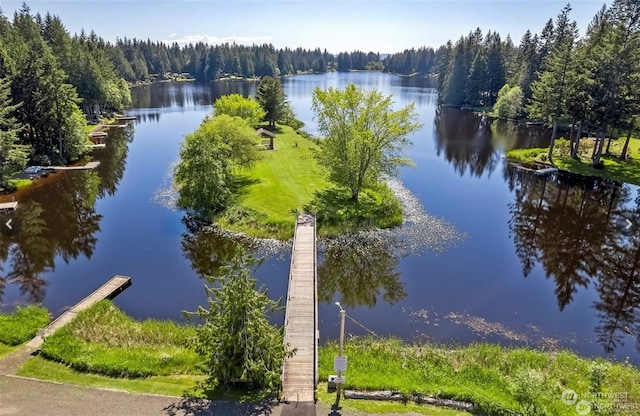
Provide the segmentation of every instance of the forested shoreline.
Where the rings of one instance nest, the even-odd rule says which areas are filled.
[[[400,75],[434,77],[437,81],[439,104],[453,107],[493,109],[494,116],[511,119],[535,119],[553,128],[550,158],[559,123],[570,126],[571,151],[575,158],[582,132],[590,131],[598,136],[593,154],[593,165],[599,165],[605,141],[614,129],[630,136],[639,123],[640,95],[640,6],[633,2],[614,0],[610,7],[603,6],[580,38],[576,22],[570,19],[570,4],[561,10],[555,21],[550,19],[538,35],[528,30],[517,47],[508,34],[504,40],[498,32],[476,30],[436,49],[424,46],[389,55],[358,51],[333,54],[321,49],[277,48],[270,44],[248,46],[228,43],[211,45],[201,42],[182,46],[177,43],[168,44],[158,41],[122,38],[110,44],[92,31],[71,35],[58,16],[32,14],[26,4],[9,19],[0,13],[0,96],[3,106],[0,116],[1,129],[0,182],[4,182],[4,175],[22,169],[27,163],[45,165],[72,162],[87,152],[86,119],[97,121],[101,115],[122,111],[130,102],[129,86],[137,83],[186,78],[209,82],[228,77],[248,79],[334,71],[377,70]]]

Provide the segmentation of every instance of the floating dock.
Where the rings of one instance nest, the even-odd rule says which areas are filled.
[[[108,136],[108,134],[106,132],[102,131],[95,131],[90,133],[89,132],[89,136],[93,138],[103,138]]]
[[[296,350],[294,356],[285,358],[283,369],[283,387],[282,396],[284,401],[308,403],[315,401],[315,394],[318,377],[317,370],[317,354],[318,342],[317,319],[317,261],[316,238],[316,221],[315,216],[308,214],[300,214],[297,219],[292,251],[285,318],[285,345],[290,350]]]
[[[80,312],[87,309],[103,299],[107,299],[111,300],[131,285],[131,278],[127,276],[116,275],[103,285],[57,318],[49,325],[37,336],[28,343],[26,347],[37,349],[41,346],[45,338],[51,335],[68,323]]]
[[[137,120],[137,117],[135,116],[119,116],[118,115],[117,120],[122,121],[126,121]]]
[[[106,148],[106,144],[102,143],[103,144],[94,144],[90,146],[93,149],[102,149]]]
[[[94,169],[100,165],[100,161],[94,161],[86,164],[82,166],[55,166],[47,167],[47,169],[50,169],[58,171],[61,170],[87,170]],[[99,146],[101,145],[97,145],[95,146]]]
[[[0,203],[0,211],[12,211],[16,209],[18,205],[18,202],[16,201],[12,202],[10,202]]]

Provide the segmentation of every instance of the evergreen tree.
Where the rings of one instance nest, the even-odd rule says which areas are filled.
[[[558,119],[565,113],[568,88],[570,84],[568,68],[572,65],[572,58],[575,40],[577,36],[577,29],[575,21],[569,21],[569,14],[571,7],[567,4],[558,16],[555,27],[554,40],[551,50],[546,60],[545,70],[537,81],[532,84],[532,101],[529,107],[529,113],[532,117],[544,119],[548,124],[552,125],[551,141],[547,158],[552,162],[552,155],[557,132]]]
[[[284,113],[287,105],[284,92],[279,81],[271,77],[266,77],[261,80],[256,92],[256,99],[260,104],[265,112],[265,119],[269,122],[269,126],[275,128],[276,122],[280,120]]]
[[[13,114],[20,104],[12,104],[10,96],[10,84],[8,79],[4,78],[0,78],[0,187],[5,187],[5,174],[10,167],[22,170],[26,165],[29,154],[29,147],[24,145],[19,144],[18,135],[21,127]]]
[[[259,267],[261,262],[240,252],[229,265],[221,267],[221,272],[216,276],[205,276],[208,308],[200,306],[197,311],[186,314],[195,316],[204,322],[197,329],[196,350],[205,357],[207,378],[204,384],[205,389],[212,389],[218,385],[228,386],[239,382],[244,383],[253,388],[266,388],[274,391],[280,386],[282,366],[285,357],[293,352],[286,351],[284,344],[284,328],[271,325],[268,318],[279,308],[279,301],[274,301],[268,298],[267,293],[263,288],[256,289],[256,279],[251,276],[251,269]]]

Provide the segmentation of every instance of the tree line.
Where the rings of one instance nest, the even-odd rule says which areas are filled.
[[[572,156],[577,157],[579,140],[585,130],[596,131],[597,138],[592,157],[594,164],[599,166],[606,135],[610,137],[614,129],[627,131],[627,143],[633,129],[638,127],[638,112],[640,104],[640,3],[623,0],[614,0],[609,8],[605,4],[589,24],[583,37],[579,37],[577,23],[570,18],[571,6],[567,3],[555,20],[549,19],[539,35],[527,30],[517,47],[508,36],[503,40],[495,31],[485,34],[479,29],[461,38],[454,44],[450,41],[436,51],[439,101],[444,105],[459,107],[476,107],[493,106],[498,115],[507,118],[526,117],[541,121],[553,128],[549,159],[560,122],[572,126],[570,135]],[[626,145],[621,156],[626,154]]]
[[[110,59],[106,44],[95,35],[70,35],[59,18],[48,14],[44,17],[39,14],[31,15],[28,6],[24,6],[14,14],[12,22],[0,13],[0,100],[2,107],[0,114],[0,179],[4,181],[4,174],[24,167],[27,162],[43,165],[65,163],[76,160],[88,150],[87,121],[85,114],[95,118],[106,111],[119,111],[131,103],[130,93],[126,81],[119,77]]]

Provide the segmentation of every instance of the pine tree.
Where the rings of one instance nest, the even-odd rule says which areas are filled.
[[[27,162],[29,153],[29,147],[24,145],[19,144],[18,133],[21,127],[13,114],[20,104],[13,104],[10,95],[10,81],[6,78],[0,78],[0,187],[5,186],[5,174],[10,166],[19,169],[23,169]]]
[[[570,84],[568,77],[569,67],[573,64],[572,57],[575,40],[577,36],[577,27],[575,21],[569,22],[569,14],[571,8],[568,3],[558,16],[556,21],[553,44],[545,63],[545,69],[538,80],[532,84],[532,102],[529,108],[529,114],[535,118],[542,118],[552,126],[551,142],[549,147],[548,158],[553,164],[552,155],[557,132],[558,119],[565,113],[568,88]]]

